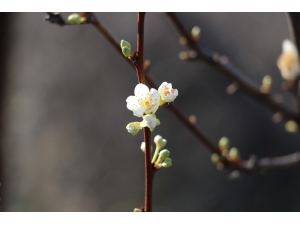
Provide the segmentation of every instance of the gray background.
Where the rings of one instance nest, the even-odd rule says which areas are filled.
[[[134,137],[127,133],[125,127],[129,122],[138,121],[126,107],[125,99],[132,94],[137,81],[135,72],[91,25],[59,27],[43,21],[44,13],[12,13],[10,17],[9,41],[7,60],[7,82],[4,105],[3,156],[3,167],[5,178],[2,184],[5,211],[130,211],[143,205],[144,184],[143,155],[139,148],[143,138],[141,132]],[[228,97],[225,90],[230,83],[218,72],[203,63],[180,61],[177,54],[186,48],[178,43],[178,34],[166,16],[161,13],[147,13],[145,29],[145,58],[151,60],[151,72],[159,82],[167,81],[180,91],[175,103],[187,115],[196,114],[199,128],[216,143],[223,136],[228,136],[234,146],[240,150],[243,159],[247,159],[253,153],[260,157],[277,156],[299,151],[299,136],[284,132],[284,123],[272,124],[272,112],[240,92]],[[296,168],[267,174],[258,173],[242,176],[235,180],[228,180],[229,170],[218,171],[210,160],[210,152],[165,108],[159,110],[157,115],[162,123],[151,135],[159,134],[168,140],[167,148],[171,151],[173,166],[169,169],[163,169],[156,174],[154,184],[154,211],[300,211],[300,170]],[[282,92],[280,88],[282,79],[276,65],[276,61],[281,52],[281,42],[289,36],[285,13],[180,13],[190,29],[196,24],[202,28],[202,41],[208,47],[228,56],[231,61],[259,84],[265,74],[271,75],[274,81],[274,92]],[[100,21],[104,23],[119,41],[124,39],[130,42],[135,50],[137,26],[136,13],[96,13]],[[284,93],[285,103],[289,108],[293,107],[290,97]],[[69,13],[64,13],[65,19]]]

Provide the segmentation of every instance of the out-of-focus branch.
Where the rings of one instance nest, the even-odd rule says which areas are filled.
[[[285,119],[294,120],[300,124],[300,117],[294,112],[280,104],[268,93],[262,93],[259,86],[252,81],[241,71],[231,62],[227,56],[220,56],[212,51],[207,49],[201,42],[197,43],[193,38],[177,15],[176,13],[167,13],[167,14],[182,37],[183,36],[187,41],[187,43],[190,48],[197,53],[196,59],[198,59],[206,63],[214,68],[219,71],[229,80],[235,83],[238,87],[240,89],[259,102],[272,110],[276,113],[281,112]]]
[[[300,151],[292,154],[279,157],[270,157],[258,159],[253,155],[249,160],[241,160],[237,162],[225,160],[221,162],[227,167],[236,170],[247,173],[257,171],[266,171],[278,169],[289,168],[295,166],[300,166]],[[202,143],[213,153],[221,154],[221,152],[217,145],[215,144],[202,133],[196,125],[192,124],[186,116],[178,108],[173,105],[169,105],[167,108],[173,112],[176,117],[196,136],[198,140]],[[93,17],[93,21],[92,19],[91,22],[95,27],[119,53],[122,57],[122,58],[126,59],[123,55],[119,46],[118,42],[103,25],[96,18],[93,14],[89,13],[82,13],[83,17],[84,15],[88,16],[89,15]],[[153,87],[157,89],[158,86],[153,77],[148,73],[145,73],[146,81]],[[134,68],[135,68],[131,61],[125,60]],[[194,42],[190,42],[191,46],[195,44]]]
[[[287,13],[288,22],[290,34],[292,39],[296,45],[299,53],[300,47],[300,13],[298,12],[291,12]]]
[[[287,13],[288,26],[289,28],[291,38],[295,44],[299,54],[300,50],[300,13],[298,12],[291,12]],[[300,80],[299,75],[300,77],[300,72],[298,76],[298,77],[294,82],[293,88],[291,94],[293,95],[298,116],[300,116],[300,95],[299,90]]]
[[[6,87],[7,73],[6,63],[7,57],[8,48],[10,39],[9,38],[9,34],[10,28],[9,24],[10,16],[11,18],[10,13],[0,13],[0,25],[1,29],[0,44],[0,50],[1,48],[0,57],[0,212],[5,210],[5,201],[6,203],[5,197],[3,194],[3,189],[6,185],[4,178],[4,154],[2,140],[3,142],[3,131],[4,133],[3,126],[4,122],[3,115],[4,103]]]

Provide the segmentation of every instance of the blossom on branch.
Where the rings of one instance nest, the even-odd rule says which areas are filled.
[[[129,96],[126,100],[127,104],[127,108],[132,111],[134,115],[138,117],[142,117],[145,114],[153,113],[158,109],[159,105],[160,98],[159,94],[157,90],[152,88],[149,92],[149,88],[146,85],[142,84],[138,84],[135,88],[134,92],[135,96]]]
[[[164,105],[162,104],[167,103],[173,102],[178,95],[178,90],[173,88],[171,83],[163,82],[158,89],[159,94],[161,98],[160,105]]]
[[[157,119],[155,115],[149,114],[148,115],[144,115],[143,117],[143,121],[140,124],[141,127],[146,127],[150,128],[151,132],[152,131],[154,130],[156,126],[160,125],[160,121]]]
[[[296,47],[293,42],[287,39],[283,41],[282,48],[282,53],[278,59],[277,61],[277,65],[281,72],[282,76],[285,80],[294,80],[297,76],[299,72],[299,55]]]

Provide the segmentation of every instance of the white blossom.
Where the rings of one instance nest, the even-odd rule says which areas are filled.
[[[283,41],[282,47],[282,51],[283,51],[281,55],[278,59],[277,64],[281,72],[283,78],[287,80],[291,80],[295,79],[299,72],[299,55],[296,47],[293,42],[287,39]]]
[[[173,88],[171,83],[163,82],[160,86],[158,90],[160,96],[162,101],[161,105],[166,102],[173,102],[178,95],[178,90]]]
[[[142,84],[138,84],[135,88],[134,92],[135,96],[129,96],[126,100],[127,104],[127,108],[132,111],[134,115],[138,117],[142,117],[145,114],[153,113],[154,112],[158,109],[159,105],[160,98],[159,94],[157,90],[152,88],[149,92],[149,88],[146,85]]]
[[[153,131],[155,127],[159,125],[160,123],[160,122],[154,115],[150,114],[146,115],[144,115],[143,118],[143,120],[140,125],[142,127],[147,127],[151,129],[151,131]]]

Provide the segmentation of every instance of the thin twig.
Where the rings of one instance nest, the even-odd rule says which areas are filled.
[[[300,13],[298,12],[289,12],[288,14],[287,12],[288,23],[290,34],[291,37],[296,45],[299,53],[300,47]]]
[[[233,82],[237,84],[240,89],[244,91],[250,96],[257,100],[257,101],[273,110],[275,113],[280,112],[283,114],[284,118],[290,120],[294,120],[300,124],[300,117],[294,112],[282,105],[276,102],[276,101],[273,97],[266,93],[262,93],[259,86],[252,81],[241,71],[231,62],[227,56],[220,56],[212,51],[203,46],[202,42],[197,43],[192,37],[186,28],[183,23],[179,18],[176,13],[167,13],[167,14],[181,35],[186,38],[188,46],[198,54],[196,58],[206,63],[214,68],[219,71],[228,79]]]
[[[290,33],[291,38],[297,47],[298,53],[300,52],[300,13],[298,12],[290,12],[286,14],[287,16],[288,25]],[[294,98],[295,104],[297,111],[298,116],[300,117],[300,92],[299,94],[300,77],[299,79],[300,73],[297,78],[297,79],[294,80],[294,82],[292,94]]]
[[[248,160],[237,162],[225,161],[224,165],[230,168],[239,170],[242,172],[266,171],[278,169],[289,168],[295,166],[300,166],[300,151],[292,154],[278,157],[270,157],[258,159],[254,156]],[[220,154],[220,151],[217,146],[204,135],[194,124],[190,123],[186,116],[182,113],[180,109],[176,108],[173,104],[166,108],[169,108],[187,128],[196,136],[198,140],[206,146],[211,152]],[[93,14],[89,13],[94,17],[94,21],[90,23],[95,26],[95,27],[119,53],[122,57],[122,58],[126,59],[123,55],[117,41],[110,33],[96,18]],[[145,73],[146,80],[155,88],[159,87],[149,73]],[[131,61],[125,60],[134,68],[135,68]],[[193,42],[190,43],[193,44]]]
[[[151,212],[152,210],[152,193],[153,173],[151,159],[151,132],[149,128],[145,126],[144,131],[145,153],[145,191],[144,206],[143,211],[147,212]],[[137,58],[138,56],[136,70],[138,75],[138,79],[139,83],[141,83],[145,84],[144,63],[144,28],[145,12],[139,12],[138,15],[138,23],[137,46]]]

